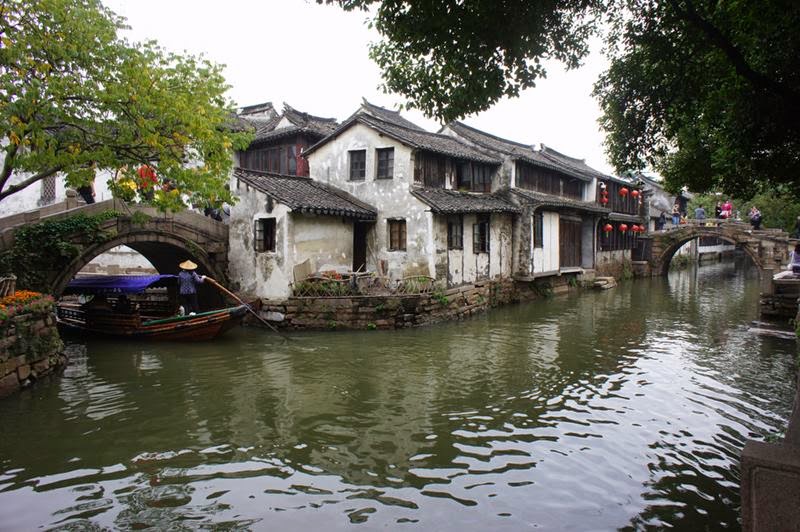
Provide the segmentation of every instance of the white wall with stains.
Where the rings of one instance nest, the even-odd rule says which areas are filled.
[[[410,194],[413,177],[413,154],[410,148],[362,124],[356,124],[342,132],[334,139],[318,148],[308,156],[311,178],[338,187],[378,209],[378,219],[368,234],[367,245],[367,271],[377,271],[379,261],[384,261],[388,275],[391,279],[399,279],[407,275],[427,275],[435,277],[435,248],[432,231],[432,218],[427,206]],[[376,152],[377,148],[394,148],[393,179],[376,179]],[[389,229],[388,220],[401,219],[406,220],[406,251],[389,250]],[[361,181],[350,181],[349,151],[366,149],[365,179]]]
[[[510,277],[512,273],[512,229],[513,217],[509,214],[491,214],[489,224],[489,253],[475,253],[473,246],[473,226],[478,220],[478,215],[463,215],[463,249],[448,249],[447,234],[448,216],[434,215],[434,232],[436,255],[436,269],[439,273],[438,278],[447,281],[451,287],[480,280],[501,277]]]

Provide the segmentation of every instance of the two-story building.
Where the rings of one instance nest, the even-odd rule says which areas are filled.
[[[365,226],[354,238],[354,256],[364,257],[363,266],[397,280],[412,275],[427,275],[450,286],[478,280],[511,275],[513,216],[519,209],[495,192],[498,185],[493,181],[502,162],[499,158],[446,135],[431,133],[411,123],[395,112],[364,102],[359,110],[330,135],[306,151],[312,179],[340,188],[378,210],[376,223]],[[363,265],[354,263],[354,270]]]
[[[478,130],[460,122],[452,122],[441,129],[443,133],[487,151],[502,161],[497,180],[508,188],[507,196],[521,211],[514,229],[514,254],[513,271],[515,278],[522,280],[594,269],[596,227],[600,217],[608,214],[609,209],[596,204],[594,193],[596,171],[589,171],[583,162],[566,156],[544,146],[538,151],[532,146],[509,140]]]

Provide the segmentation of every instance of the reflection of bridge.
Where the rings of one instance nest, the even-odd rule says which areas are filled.
[[[790,252],[797,241],[790,238],[787,233],[779,229],[752,230],[750,225],[743,222],[711,220],[700,222],[693,220],[689,223],[661,232],[654,232],[649,236],[650,244],[648,252],[641,258],[646,259],[650,274],[655,275],[665,275],[668,271],[670,261],[679,248],[687,242],[700,237],[715,237],[734,244],[748,255],[759,270],[761,283],[762,307],[775,292],[774,274],[779,272],[788,262]]]
[[[78,252],[73,256],[64,258],[63,263],[55,264],[46,273],[46,284],[54,295],[61,294],[67,283],[92,259],[116,246],[125,245],[140,253],[161,273],[178,273],[178,263],[189,258],[199,265],[198,271],[224,281],[226,277],[228,242],[228,226],[209,218],[193,212],[163,213],[152,207],[137,205],[130,205],[115,199],[89,205],[78,204],[73,197],[64,202],[0,219],[0,252],[13,246],[15,231],[21,227],[33,223],[63,219],[78,214],[90,216],[114,210],[121,214],[102,223],[99,229],[104,236],[99,242],[87,240],[87,235],[79,233],[68,238]]]

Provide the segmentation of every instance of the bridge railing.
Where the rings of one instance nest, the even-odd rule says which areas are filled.
[[[227,240],[228,228],[224,223],[191,211],[169,212],[163,212],[154,207],[148,205],[130,204],[115,198],[91,204],[85,204],[69,196],[65,201],[37,209],[8,216],[0,219],[0,249],[6,249],[13,244],[13,235],[16,229],[22,226],[42,221],[63,219],[76,214],[91,215],[113,210],[125,215],[131,215],[135,212],[139,212],[148,216],[156,222],[162,221],[174,223],[188,227],[212,237]]]

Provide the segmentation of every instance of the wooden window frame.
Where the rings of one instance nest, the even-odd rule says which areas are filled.
[[[534,249],[538,248],[542,250],[544,246],[543,227],[543,215],[544,213],[540,211],[533,214],[533,243]]]
[[[473,227],[473,253],[477,254],[490,252],[490,217],[486,215],[480,215]]]
[[[378,148],[375,150],[376,160],[376,179],[393,179],[394,155],[394,147],[387,148]]]
[[[264,217],[254,220],[254,251],[258,253],[265,252],[276,252],[277,248],[277,222],[275,217]]]
[[[366,149],[362,149],[358,150],[348,150],[349,174],[349,181],[365,181],[366,177]],[[357,164],[359,161],[354,160],[354,155],[363,156],[363,159],[358,166]]]
[[[407,251],[407,225],[405,219],[387,219],[388,231],[388,247],[389,251]]]
[[[448,217],[447,222],[447,244],[448,250],[463,250],[463,216],[459,215],[457,216]]]

